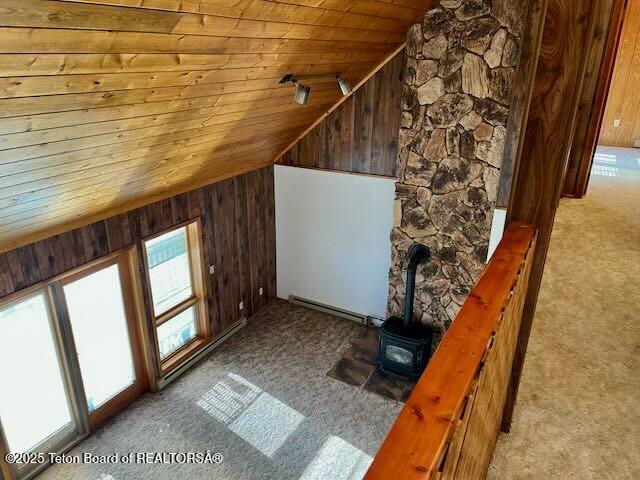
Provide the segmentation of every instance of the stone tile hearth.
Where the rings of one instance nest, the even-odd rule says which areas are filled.
[[[407,380],[378,371],[376,365],[378,350],[378,328],[362,328],[362,333],[354,339],[349,347],[345,352],[343,356],[327,374],[331,378],[399,402],[405,402],[417,382]]]

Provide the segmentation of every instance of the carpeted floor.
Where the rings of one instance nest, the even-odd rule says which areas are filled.
[[[583,200],[562,200],[557,215],[528,351],[513,425],[511,433],[500,437],[488,477],[493,480],[557,479],[564,480],[640,479],[640,149],[598,148],[589,191]]]
[[[328,378],[325,374],[341,357],[353,337],[362,334],[362,327],[352,322],[277,301],[251,320],[249,325],[185,375],[160,393],[146,395],[69,453],[74,456],[87,452],[97,455],[136,452],[219,452],[225,458],[220,465],[136,465],[124,464],[102,465],[55,465],[39,476],[39,480],[170,480],[190,479],[227,480],[360,480],[401,408],[402,404]]]

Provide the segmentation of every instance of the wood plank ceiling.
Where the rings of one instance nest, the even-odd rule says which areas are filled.
[[[424,14],[431,0],[0,0],[0,252],[210,183],[271,164],[282,150],[341,98],[334,78],[311,80],[311,98],[305,107],[292,103],[293,87],[277,85],[283,74],[291,72],[300,75],[339,73],[355,85],[404,42],[406,29]]]

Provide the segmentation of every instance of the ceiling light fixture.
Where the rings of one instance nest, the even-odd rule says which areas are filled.
[[[346,80],[338,74],[325,74],[296,77],[291,72],[282,78],[279,82],[281,84],[292,83],[296,88],[294,95],[294,102],[303,105],[307,104],[310,94],[311,87],[301,83],[300,80],[315,79],[330,77],[333,77],[337,79],[339,90],[343,96],[349,95],[352,91],[352,88],[348,81]]]
[[[340,76],[337,76],[337,80],[338,82],[339,88],[343,96],[345,96],[351,93],[352,91],[351,85],[345,79]]]
[[[310,87],[306,86],[295,80],[294,82],[296,89],[294,96],[294,102],[303,105],[307,103],[310,93]]]

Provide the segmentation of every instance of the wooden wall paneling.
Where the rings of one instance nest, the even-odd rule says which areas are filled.
[[[43,278],[40,270],[34,245],[30,244],[17,249],[17,256],[21,266],[23,281],[24,279],[25,284],[30,285],[37,283]]]
[[[6,296],[13,292],[16,288],[14,284],[12,273],[9,266],[7,255],[3,252],[0,256],[0,297]]]
[[[88,261],[85,255],[81,229],[75,229],[60,234],[64,257],[65,271],[70,270]]]
[[[596,23],[591,14],[594,3],[590,0],[548,0],[541,46],[522,153],[518,161],[517,175],[514,179],[507,216],[507,222],[516,221],[532,224],[538,229],[538,239],[517,345],[502,425],[503,430],[508,431],[511,421],[533,319],[552,228],[563,182],[586,64],[587,54],[585,47]]]
[[[595,152],[600,132],[603,124],[605,107],[614,69],[616,57],[622,32],[625,9],[627,0],[617,0],[615,4],[607,42],[605,58],[602,65],[601,76],[598,86],[593,110],[587,131],[582,161],[577,171],[575,185],[572,193],[574,197],[579,198],[586,194]]]
[[[257,233],[259,230],[259,221],[258,217],[260,200],[259,179],[254,176],[250,178],[246,174],[243,178],[247,194],[243,212],[247,225],[248,257],[250,260],[251,269],[247,292],[250,300],[251,308],[259,309],[260,299],[258,291],[261,280],[261,266],[259,258],[262,240]]]
[[[34,243],[37,257],[37,261],[41,274],[42,278],[49,278],[64,272],[65,270],[63,249],[60,236],[56,235],[40,242]]]
[[[349,97],[281,156],[280,163],[285,165],[315,168],[388,176],[395,176],[398,135],[401,115],[400,100],[402,93],[402,79],[406,59],[403,49]]]
[[[508,207],[513,181],[517,177],[518,161],[522,153],[529,110],[536,71],[548,0],[529,0],[528,8],[521,46],[520,60],[517,68],[507,126],[507,135],[502,165],[500,169],[496,207],[504,209]]]
[[[354,169],[353,155],[354,147],[354,134],[355,114],[354,101],[348,100],[341,105],[338,109],[340,112],[340,129],[339,133],[340,151],[340,159],[339,164],[336,168],[338,170],[350,172]]]
[[[188,218],[196,218],[200,217],[202,220],[202,231],[204,251],[204,256],[206,264],[204,270],[207,277],[207,290],[209,293],[209,297],[207,301],[210,314],[210,329],[211,333],[214,338],[223,332],[222,322],[223,310],[221,303],[222,299],[218,282],[218,267],[217,260],[218,256],[217,252],[219,247],[216,242],[216,238],[214,232],[215,218],[212,222],[212,217],[215,211],[213,204],[215,193],[212,192],[216,189],[212,186],[198,189],[187,193],[187,210]],[[214,267],[214,275],[210,274],[209,268],[212,264]]]
[[[218,290],[220,294],[221,312],[221,324],[224,331],[236,322],[242,315],[239,309],[239,303],[244,300],[244,286],[239,274],[238,261],[239,256],[237,239],[238,231],[236,223],[235,196],[234,179],[229,179],[216,183],[211,193],[215,215],[217,222],[213,225],[216,247],[216,261],[218,284]]]
[[[250,175],[246,174],[239,176],[233,178],[234,203],[234,209],[237,228],[237,233],[235,239],[237,246],[237,255],[239,262],[237,273],[240,299],[243,303],[242,315],[248,318],[253,312],[258,310],[257,305],[253,303],[252,288],[252,284],[251,279],[257,268],[251,255],[251,250],[250,243],[252,240],[251,219],[248,214],[248,205],[251,200],[252,193],[248,184],[257,176],[256,172]]]
[[[319,168],[330,170],[333,170],[340,157],[340,143],[337,134],[340,130],[341,118],[340,109],[337,109],[323,124],[320,128],[323,132],[323,145],[320,154]]]
[[[276,241],[275,218],[275,197],[274,168],[263,169],[264,175],[265,202],[264,206],[265,210],[265,255],[267,267],[266,271],[265,294],[267,303],[277,298],[276,258]]]
[[[14,250],[6,252],[6,257],[9,269],[10,274],[13,281],[14,288],[17,290],[27,287],[29,283],[25,280],[20,259],[17,250]]]
[[[104,222],[100,221],[86,226],[86,227],[81,230],[86,260],[90,261],[105,255],[109,253],[106,227]]]
[[[257,189],[260,195],[260,202],[254,207],[258,209],[257,214],[259,222],[259,233],[260,243],[258,252],[260,268],[260,286],[264,292],[260,295],[258,291],[261,308],[268,303],[267,286],[270,276],[269,276],[267,236],[267,218],[269,206],[269,202],[267,198],[268,189],[266,187],[265,180],[267,176],[266,170],[262,169],[257,176]]]
[[[629,147],[633,146],[635,140],[640,139],[640,90],[638,86],[640,82],[640,1],[629,1],[625,16],[621,40],[612,79],[599,141],[603,145]],[[614,122],[618,118],[621,122],[619,128],[614,128]]]
[[[109,251],[116,251],[132,243],[131,236],[131,232],[129,224],[129,218],[127,214],[120,214],[113,217],[107,218],[105,222],[107,230],[108,246]]]
[[[587,66],[581,97],[578,109],[574,135],[564,182],[563,196],[581,197],[584,193],[577,190],[583,162],[587,162],[591,166],[591,159],[595,151],[595,146],[593,142],[589,143],[589,136],[593,123],[598,124],[602,121],[599,116],[598,95],[601,85],[609,83],[611,72],[607,67],[608,50],[615,48],[616,42],[610,42],[611,37],[617,38],[621,32],[617,29],[618,21],[616,13],[624,10],[625,0],[605,0],[594,3],[594,13],[596,21],[592,36],[589,40]]]
[[[371,173],[372,159],[373,126],[374,122],[373,117],[373,113],[375,98],[375,93],[376,75],[368,82],[363,85],[354,95],[355,110],[354,133],[354,163],[358,173]]]
[[[89,261],[135,243],[140,259],[142,259],[142,238],[193,218],[201,218],[206,273],[209,265],[215,265],[215,275],[208,275],[208,299],[212,331],[215,337],[233,325],[243,315],[250,316],[266,304],[266,296],[252,308],[250,277],[254,277],[264,284],[266,295],[275,295],[275,233],[273,187],[273,169],[269,167],[252,172],[152,203],[106,219],[0,254],[0,296],[4,296],[77,267]],[[253,251],[254,259],[248,251],[252,235],[258,240],[259,247]],[[253,205],[251,215],[259,220],[249,225],[247,213],[249,204]],[[148,317],[151,311],[150,299],[144,294],[144,307]],[[251,198],[244,185],[252,185],[258,202]],[[138,273],[146,289],[143,265],[138,265]],[[239,311],[238,304],[242,300],[245,304],[244,312]]]

